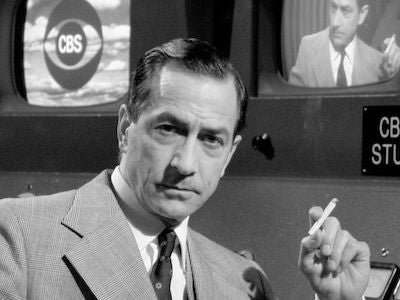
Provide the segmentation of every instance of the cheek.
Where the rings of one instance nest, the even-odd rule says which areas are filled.
[[[202,175],[203,181],[207,187],[207,188],[213,192],[218,184],[219,181],[223,170],[225,160],[223,161],[217,161],[211,160],[206,164],[202,164]]]
[[[152,176],[158,176],[156,177],[162,176],[168,166],[170,162],[170,157],[171,157],[169,149],[148,141],[144,141],[141,150],[141,156],[138,162],[140,164],[145,164],[149,170],[150,173],[152,173]]]

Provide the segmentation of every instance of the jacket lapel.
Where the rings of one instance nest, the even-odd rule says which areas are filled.
[[[65,259],[70,269],[78,274],[86,286],[97,299],[156,299],[155,294],[141,257],[138,247],[124,215],[111,188],[109,174],[104,172],[92,181],[78,190],[73,203],[62,223],[83,238],[65,254]]]
[[[193,235],[193,231],[189,230],[188,235],[188,259],[190,259],[188,266],[191,266],[193,281],[194,292],[196,300],[221,299],[249,299],[249,296],[228,279],[232,270],[219,268],[217,262],[221,257],[221,253],[217,253],[211,249],[206,250],[209,245],[203,243],[199,240],[195,239]],[[208,253],[213,253],[213,258],[212,256]]]
[[[326,87],[330,87],[335,86],[335,83],[332,72],[332,67],[330,62],[329,45],[329,29],[325,29],[322,34],[321,39],[314,45],[315,53],[315,59],[310,59],[311,64],[312,62],[314,75],[316,82],[318,82],[317,86]]]
[[[358,37],[356,37],[355,46],[355,50],[354,52],[358,55],[355,55],[354,60],[353,72],[352,77],[352,81],[353,85],[358,85],[364,83],[366,79],[365,76],[371,73],[371,70],[369,70],[369,65],[365,63],[369,59],[364,57],[364,51],[363,51],[361,42]]]
[[[378,81],[383,79],[380,69],[375,66],[373,62],[376,58],[373,56],[371,56],[371,50],[368,50],[368,46],[361,40],[356,36],[355,50],[356,56],[355,54],[354,60],[353,73],[352,77],[353,85],[359,85],[363,84],[374,83]]]

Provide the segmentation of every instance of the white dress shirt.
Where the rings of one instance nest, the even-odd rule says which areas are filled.
[[[319,295],[315,295],[315,300],[320,300],[318,296]],[[364,296],[362,296],[361,300],[366,300]]]
[[[353,38],[353,39],[347,46],[344,50],[345,51],[345,55],[343,63],[346,76],[347,83],[348,87],[352,85],[352,78],[354,63],[355,47],[356,43],[355,42],[355,38]],[[337,82],[337,78],[341,57],[341,52],[336,51],[333,46],[330,40],[329,42],[330,59],[333,75],[334,81]]]
[[[138,246],[146,269],[150,276],[152,268],[157,260],[159,254],[158,235],[165,227],[161,220],[155,216],[144,210],[138,201],[133,191],[123,177],[117,165],[111,176],[111,181],[115,190],[119,197],[119,203],[121,207],[128,219],[130,227]],[[184,299],[184,295],[186,283],[185,273],[186,267],[185,263],[187,232],[189,216],[177,226],[174,229],[177,236],[175,247],[171,255],[171,259],[173,272],[171,282],[171,295],[173,300],[180,300]]]

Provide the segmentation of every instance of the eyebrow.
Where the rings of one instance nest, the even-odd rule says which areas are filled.
[[[154,119],[159,122],[164,122],[166,121],[176,125],[180,127],[187,128],[189,127],[188,123],[181,119],[177,116],[170,112],[163,112]],[[200,132],[214,135],[218,135],[220,134],[225,135],[229,138],[229,132],[227,128],[223,126],[219,126],[215,127],[202,127],[201,131]]]
[[[156,115],[155,121],[160,122],[164,122],[166,121],[176,125],[178,125],[182,127],[187,127],[187,123],[180,119],[176,116],[173,114],[169,112],[164,112],[157,116]]]
[[[209,134],[215,136],[219,135],[223,135],[227,137],[229,137],[229,132],[223,127],[219,127],[217,128],[206,128],[202,130],[201,129],[202,134]]]

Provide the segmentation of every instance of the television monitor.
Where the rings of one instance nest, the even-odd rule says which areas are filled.
[[[383,112],[372,108],[378,106],[388,106],[387,110],[400,104],[400,74],[396,73],[392,77],[374,82],[344,87],[330,86],[301,86],[289,82],[289,73],[296,60],[301,39],[326,27],[330,0],[284,0],[276,1],[261,0],[257,1],[236,1],[232,37],[231,58],[245,79],[250,91],[251,99],[249,105],[247,130],[240,148],[231,164],[230,174],[238,175],[243,174],[258,176],[282,176],[287,177],[308,176],[320,178],[361,178],[365,176],[383,176],[396,177],[400,176],[400,170],[394,158],[386,165],[386,158],[381,160],[382,172],[365,164],[365,160],[373,164],[373,147],[365,143],[398,144],[394,138],[379,139],[379,117]],[[373,35],[383,27],[377,23],[384,22],[389,29],[388,37],[394,36],[393,28],[400,28],[397,13],[390,23],[384,12],[391,3],[398,5],[399,0],[387,1],[360,0],[369,5],[369,17],[359,34],[368,47],[373,47]],[[252,141],[264,136],[270,137],[274,151],[268,150],[263,153],[275,153],[271,160],[261,152],[255,156]],[[363,123],[371,123],[375,132],[371,132]],[[400,154],[395,152],[393,146],[390,150],[389,157]],[[381,155],[388,157],[381,146]],[[378,137],[370,139],[370,134]],[[396,44],[400,42],[396,36]],[[370,119],[374,113],[376,118]],[[396,114],[393,108],[391,114]],[[400,144],[395,147],[400,150]]]
[[[127,92],[129,84],[129,67],[130,31],[130,0],[112,1],[77,0],[59,1],[36,0],[27,2],[25,24],[23,34],[23,60],[26,100],[29,104],[43,106],[88,106],[112,102],[121,99]]]
[[[383,54],[391,49],[400,44],[399,36],[400,21],[398,17],[400,9],[399,1],[395,0],[374,1],[368,0],[333,1],[327,0],[294,0],[279,1],[273,4],[268,1],[259,0],[258,26],[258,83],[257,95],[261,96],[266,95],[289,94],[348,94],[356,92],[366,93],[389,92],[397,90],[398,74],[391,69],[383,68],[384,63]],[[344,72],[347,77],[346,87],[336,86],[336,80],[340,63],[340,53],[343,53],[344,63]],[[272,17],[273,12],[280,17]]]
[[[0,142],[8,147],[0,147],[0,164],[2,170],[76,172],[91,172],[115,165],[118,157],[115,130],[118,108],[127,98],[131,74],[138,60],[146,50],[176,37],[197,37],[215,44],[222,54],[229,56],[233,8],[233,0],[213,1],[155,0],[5,0],[0,2]],[[91,154],[95,147],[96,155]]]
[[[2,12],[2,26],[4,66],[9,66],[5,71],[4,86],[12,82],[12,89],[7,90],[7,94],[16,94],[18,101],[12,100],[8,102],[3,96],[1,113],[35,112],[52,114],[56,112],[92,113],[115,112],[121,102],[117,102],[127,95],[130,73],[134,68],[138,59],[144,52],[152,47],[176,37],[197,37],[213,43],[223,55],[229,55],[233,5],[234,1],[226,0],[216,2],[211,0],[201,1],[168,0],[164,1],[120,0],[107,1],[103,0],[58,0],[54,1],[40,0],[24,0],[18,1],[4,0],[0,5]]]

